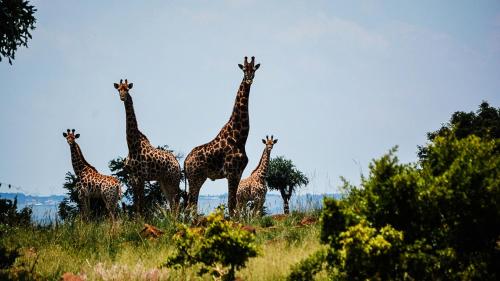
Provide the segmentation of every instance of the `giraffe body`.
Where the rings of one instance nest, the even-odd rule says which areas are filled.
[[[89,215],[90,200],[102,198],[106,207],[112,219],[114,219],[121,195],[121,183],[116,177],[100,174],[97,170],[86,161],[79,146],[75,141],[79,136],[79,134],[74,134],[74,128],[71,132],[68,128],[67,133],[62,133],[70,146],[73,169],[77,177],[77,181],[76,186],[79,200],[81,204],[81,211],[84,217]]]
[[[144,205],[144,185],[145,181],[158,181],[161,189],[169,202],[171,210],[177,209],[182,194],[179,186],[181,175],[180,165],[174,155],[170,152],[153,147],[146,136],[138,129],[137,122],[134,110],[132,97],[130,96],[129,91],[133,85],[126,80],[123,84],[122,79],[119,84],[114,84],[120,95],[121,100],[124,102],[126,114],[126,131],[129,153],[125,160],[125,170],[129,175],[134,197],[135,212],[142,213]]]
[[[230,214],[233,214],[236,204],[236,191],[243,171],[248,163],[248,159],[246,155],[245,146],[249,131],[248,99],[255,72],[259,68],[260,64],[254,65],[254,56],[249,64],[245,56],[244,65],[238,65],[243,70],[244,74],[243,80],[240,85],[236,98],[231,117],[213,140],[203,145],[195,147],[188,155],[184,163],[184,168],[189,184],[189,206],[197,211],[198,198],[201,187],[208,177],[212,180],[226,178],[228,181],[228,206]]]
[[[262,140],[265,145],[266,145],[258,165],[254,171],[252,172],[250,176],[242,180],[239,184],[237,192],[237,207],[240,211],[245,208],[249,201],[253,201],[253,210],[254,214],[258,214],[262,211],[267,191],[267,185],[265,179],[267,172],[270,159],[270,154],[273,147],[277,141],[272,135],[270,140],[266,135],[266,140]]]

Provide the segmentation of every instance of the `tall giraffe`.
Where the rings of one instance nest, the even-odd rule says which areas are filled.
[[[240,210],[246,207],[247,201],[254,201],[253,208],[254,214],[261,212],[264,204],[267,191],[267,185],[265,179],[267,172],[270,159],[270,154],[273,147],[278,140],[271,137],[266,136],[266,140],[262,139],[262,141],[265,145],[265,147],[258,165],[248,178],[242,179],[239,184],[237,192],[237,209]]]
[[[97,170],[86,161],[80,148],[76,141],[76,140],[80,135],[75,133],[75,129],[67,129],[67,132],[63,132],[63,135],[66,139],[70,147],[72,163],[74,171],[77,177],[77,181],[76,186],[80,203],[82,207],[81,212],[84,217],[89,215],[90,200],[93,198],[102,198],[109,213],[112,219],[114,219],[116,210],[121,196],[121,182],[115,177],[100,174]]]
[[[216,137],[211,141],[205,144],[195,147],[187,156],[184,163],[184,168],[189,184],[189,195],[188,204],[190,208],[197,210],[198,197],[201,187],[208,177],[212,180],[226,178],[228,181],[228,208],[232,216],[236,206],[236,192],[242,173],[248,162],[245,150],[245,146],[249,131],[249,122],[248,103],[250,90],[254,77],[255,71],[259,68],[260,64],[255,64],[255,60],[254,56],[249,63],[246,56],[243,64],[238,65],[243,71],[244,75],[238,91],[231,116],[229,120],[222,128]]]
[[[177,210],[182,192],[179,186],[181,177],[181,170],[178,161],[171,152],[159,149],[152,146],[148,139],[138,128],[137,122],[134,110],[133,101],[129,91],[133,87],[133,83],[129,84],[127,80],[120,80],[120,83],[114,83],[114,87],[118,90],[120,98],[124,103],[126,115],[126,135],[129,153],[125,161],[125,170],[129,175],[134,197],[134,205],[136,213],[142,213],[144,206],[144,187],[145,181],[158,181],[161,189],[165,195],[169,203],[171,210]]]

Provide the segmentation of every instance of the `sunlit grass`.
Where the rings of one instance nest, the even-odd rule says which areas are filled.
[[[16,261],[15,266],[33,268],[33,272],[43,280],[59,280],[64,273],[69,272],[83,276],[90,280],[200,280],[196,274],[197,268],[170,269],[160,267],[173,250],[171,238],[175,231],[176,220],[167,214],[148,222],[166,232],[163,236],[157,239],[143,238],[140,233],[144,226],[144,221],[121,218],[116,221],[86,222],[79,219],[47,226],[33,226],[7,229],[1,234],[0,243],[10,249],[18,248],[22,255]],[[290,266],[304,258],[321,247],[318,241],[319,229],[318,225],[301,226],[300,221],[305,215],[317,217],[318,211],[307,213],[296,213],[284,218],[275,219],[268,217],[249,219],[245,222],[257,228],[256,240],[260,248],[259,257],[250,259],[246,267],[236,274],[244,280],[284,280],[290,270]],[[204,276],[202,280],[211,280],[210,276]]]

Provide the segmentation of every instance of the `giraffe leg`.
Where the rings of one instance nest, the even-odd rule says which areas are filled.
[[[170,209],[173,213],[174,212],[178,211],[180,198],[181,194],[181,191],[178,185],[176,187],[176,185],[165,180],[163,180],[158,183],[160,183],[160,187],[162,191],[167,199],[169,203]]]
[[[237,202],[236,197],[238,186],[239,183],[241,178],[241,173],[238,178],[238,176],[234,176],[228,177],[228,207],[230,217],[235,215],[236,205]]]
[[[81,213],[82,217],[84,220],[88,220],[90,217],[90,207],[89,209],[90,204],[88,196],[86,196],[82,194],[79,199],[81,204]]]
[[[133,194],[133,203],[136,215],[143,215],[143,210],[144,210],[143,206],[144,190],[144,181],[138,178],[134,178],[130,180],[132,188]]]
[[[188,204],[187,204],[189,211],[191,211],[197,213],[197,209],[199,194],[201,187],[206,180],[208,178],[204,177],[199,177],[195,178],[188,178],[189,187]]]
[[[264,202],[263,198],[259,197],[255,199],[254,204],[254,208],[253,212],[254,216],[262,216],[262,211],[264,203]]]
[[[242,180],[239,185],[237,190],[236,203],[236,211],[238,216],[239,216],[246,213],[245,211],[248,199],[248,198],[252,197],[247,194],[248,192],[248,185],[246,181]]]
[[[79,181],[76,186],[76,188],[78,191],[78,199],[80,203],[80,213],[82,217],[82,218],[86,219],[87,215],[88,217],[89,207],[88,196],[85,194],[83,186]]]
[[[237,216],[240,216],[243,212],[243,203],[244,199],[239,196],[237,196],[237,200],[236,207]]]
[[[118,196],[117,192],[114,191],[116,190],[110,190],[102,196],[105,203],[106,208],[113,222],[114,221],[115,221],[116,212],[118,205]]]

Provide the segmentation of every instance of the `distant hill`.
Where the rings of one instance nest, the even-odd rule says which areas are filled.
[[[66,196],[60,195],[39,196],[31,195],[26,195],[22,193],[0,193],[0,198],[9,199],[14,200],[17,196],[18,205],[52,205],[57,204],[62,201],[65,197]]]
[[[37,221],[52,221],[57,215],[57,205],[67,196],[59,195],[41,196],[27,195],[20,193],[0,193],[0,198],[13,199],[17,197],[18,203],[18,208],[20,209],[26,206],[31,207],[33,211],[33,219]],[[300,194],[292,197],[290,204],[292,210],[303,210],[318,209],[322,207],[322,201],[324,197],[329,197],[340,198],[341,194]],[[216,195],[200,195],[199,202],[199,212],[207,214],[208,213],[221,204],[227,204],[227,192],[226,194]],[[265,206],[268,213],[273,214],[282,213],[283,209],[283,202],[280,195],[275,193],[267,193]]]

